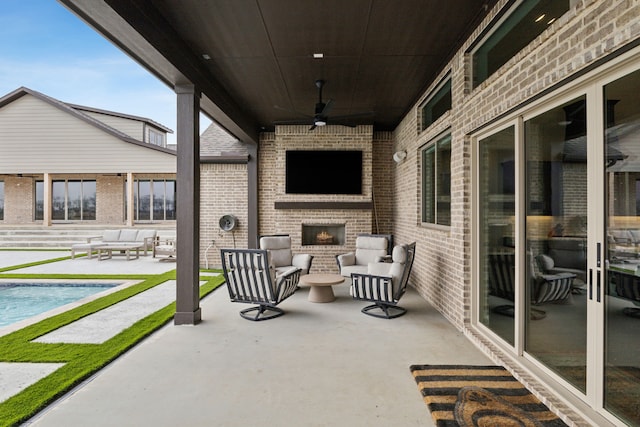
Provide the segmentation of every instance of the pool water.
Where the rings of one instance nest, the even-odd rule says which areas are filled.
[[[6,326],[64,305],[103,291],[119,284],[116,283],[106,284],[102,283],[98,284],[81,283],[77,284],[25,283],[0,283],[0,327]]]

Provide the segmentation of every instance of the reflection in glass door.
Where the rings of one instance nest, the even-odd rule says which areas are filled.
[[[543,363],[586,394],[587,304],[585,288],[587,264],[586,250],[587,228],[587,108],[586,97],[582,96],[545,112],[524,122],[524,136],[526,164],[526,238],[525,259],[526,281],[525,351]]]
[[[608,84],[604,88],[605,136],[605,183],[606,201],[607,253],[608,267],[605,294],[605,354],[604,377],[604,407],[629,424],[638,425],[640,421],[640,341],[638,333],[640,329],[640,104],[639,100],[640,86],[640,70]]]
[[[514,345],[514,323],[516,288],[515,255],[515,130],[512,126],[479,141],[478,153],[479,161],[478,175],[479,189],[478,205],[479,217],[479,321],[508,343]]]

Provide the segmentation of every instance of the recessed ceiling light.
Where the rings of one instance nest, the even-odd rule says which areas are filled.
[[[206,54],[202,54],[202,58],[206,60],[210,60],[211,59],[210,55],[205,53]]]
[[[549,25],[553,23],[556,19],[555,17],[553,18],[550,20],[549,20],[547,24]]]
[[[324,56],[324,54],[322,53],[314,53],[313,56],[313,58],[323,58]]]
[[[535,21],[536,22],[538,22],[542,20],[546,15],[547,14],[543,14],[539,16]]]

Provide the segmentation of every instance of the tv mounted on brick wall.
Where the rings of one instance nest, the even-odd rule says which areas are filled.
[[[286,155],[286,174],[285,193],[290,194],[362,194],[362,151],[332,150],[287,150]]]

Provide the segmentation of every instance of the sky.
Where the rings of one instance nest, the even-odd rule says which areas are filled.
[[[172,89],[167,86],[55,0],[0,0],[0,97],[24,86],[65,102],[149,118],[173,130],[174,134],[168,135],[168,143],[175,142],[176,120],[176,96]],[[201,118],[203,127],[207,122]]]

